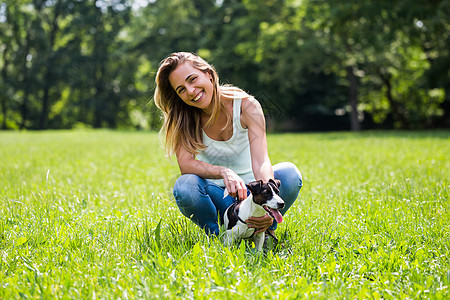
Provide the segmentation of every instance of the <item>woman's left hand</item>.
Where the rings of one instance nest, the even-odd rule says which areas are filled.
[[[265,215],[261,217],[251,217],[246,220],[248,227],[252,228],[256,228],[255,234],[262,232],[263,232],[269,228],[273,223],[273,218],[268,214]]]

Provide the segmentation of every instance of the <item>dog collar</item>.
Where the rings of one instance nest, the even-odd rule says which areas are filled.
[[[240,221],[245,224],[247,224],[247,222],[243,220],[242,221],[242,217],[241,219],[238,215],[236,215],[239,221]]]

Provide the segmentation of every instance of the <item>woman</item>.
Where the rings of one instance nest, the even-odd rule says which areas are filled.
[[[243,200],[247,197],[246,183],[255,180],[267,181],[275,178],[281,181],[280,196],[285,200],[285,208],[280,212],[284,214],[296,199],[302,184],[301,175],[296,166],[290,163],[283,163],[272,166],[268,155],[265,128],[265,120],[262,109],[258,101],[240,89],[232,86],[219,86],[219,79],[215,69],[196,54],[179,52],[172,54],[161,62],[156,78],[155,103],[165,116],[162,131],[165,135],[165,148],[169,156],[175,153],[182,176],[176,181],[173,192],[180,211],[209,234],[217,235],[219,231],[218,219],[223,220],[223,212],[235,201],[232,197]],[[248,218],[249,227],[257,228],[257,232],[268,230],[273,234],[277,224],[268,214],[260,218]],[[223,197],[225,186],[231,196]]]

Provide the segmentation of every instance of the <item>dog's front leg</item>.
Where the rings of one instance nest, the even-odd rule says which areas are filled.
[[[265,233],[266,232],[262,232],[255,235],[254,240],[256,248],[258,251],[262,251],[264,241]]]

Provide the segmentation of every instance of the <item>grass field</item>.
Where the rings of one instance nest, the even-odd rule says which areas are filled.
[[[288,161],[295,163],[303,173],[304,185],[299,198],[287,214],[277,233],[284,246],[259,256],[243,243],[238,248],[228,249],[219,241],[207,236],[179,213],[170,191],[178,175],[177,163],[165,159],[156,133],[97,131],[60,131],[54,132],[0,132],[0,299],[29,298],[76,298],[95,299],[99,298],[228,299],[366,298],[419,298],[448,299],[450,295],[450,132],[380,132],[305,134],[269,134],[269,152],[273,163]]]

